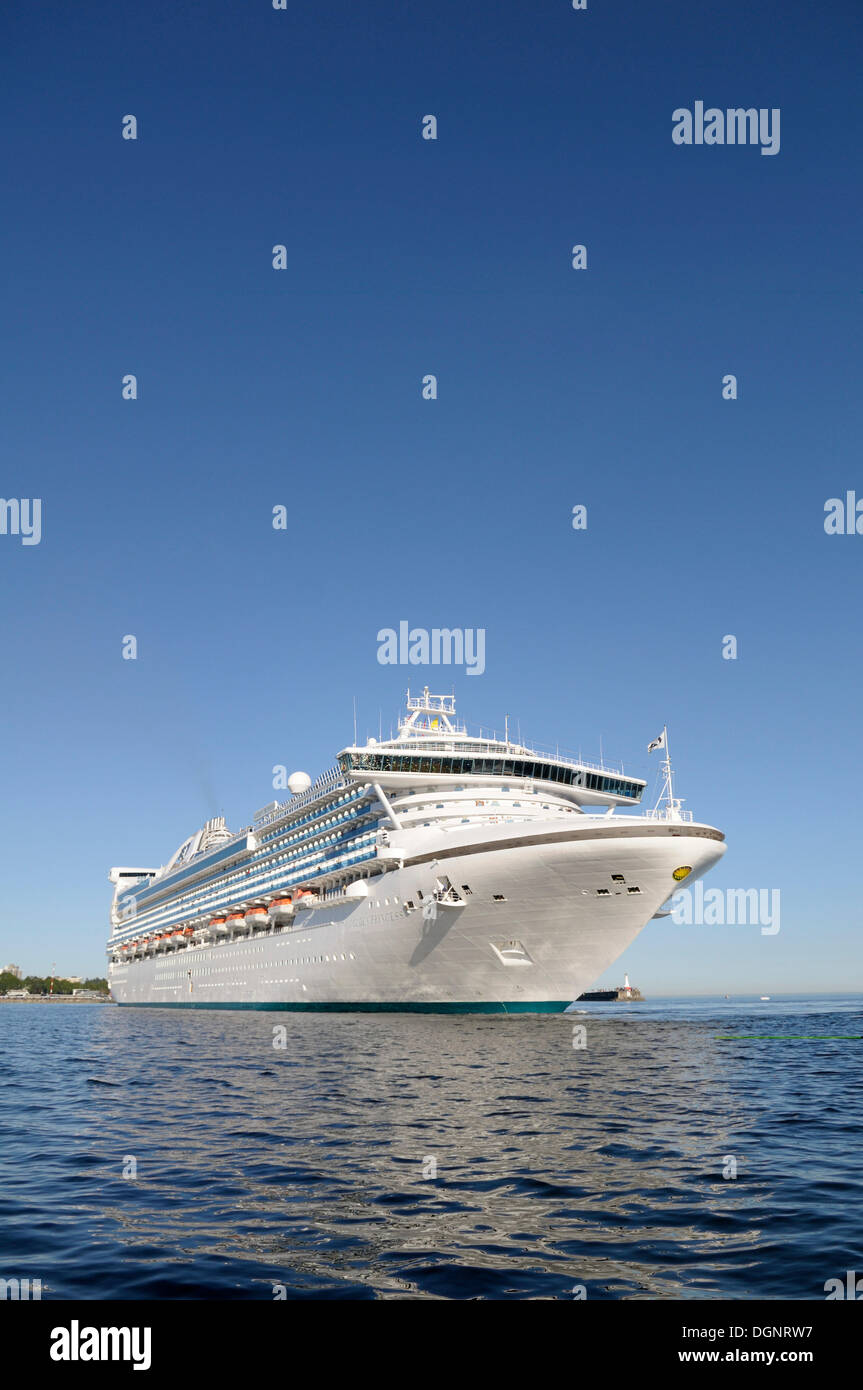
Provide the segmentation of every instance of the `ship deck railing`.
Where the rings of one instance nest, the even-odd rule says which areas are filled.
[[[498,740],[490,742],[479,738],[459,739],[432,739],[421,735],[409,740],[391,741],[377,744],[371,750],[359,745],[353,751],[385,752],[402,751],[408,743],[421,751],[456,753],[463,751],[470,754],[487,754],[499,757],[521,757],[546,761],[550,759],[565,765],[590,770],[608,775],[628,777],[622,766],[610,766],[602,762],[597,763],[570,752],[538,744],[528,745]],[[469,743],[469,748],[465,749],[465,742]],[[631,778],[636,781],[645,779]]]

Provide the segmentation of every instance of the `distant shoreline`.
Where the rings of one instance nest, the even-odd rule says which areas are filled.
[[[31,996],[27,998],[8,998],[0,996],[0,1005],[7,1004],[11,1005],[46,1004],[66,1003],[71,1004],[114,1004],[114,1000],[107,996],[103,998],[77,998],[70,995],[57,994],[52,996]]]

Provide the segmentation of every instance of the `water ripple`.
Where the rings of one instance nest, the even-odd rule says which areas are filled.
[[[854,1066],[860,1043],[827,1035],[863,1033],[863,1000],[850,998],[758,1004],[682,1001],[579,1009],[588,1047],[574,1050],[570,1016],[280,1015],[288,1048],[274,1049],[272,1015],[184,1013],[64,1005],[0,1006],[3,1268],[0,1277],[41,1278],[44,1298],[270,1299],[277,1283],[293,1298],[570,1299],[582,1284],[591,1298],[822,1298],[824,1282],[859,1266],[863,1186],[852,1157],[863,1111],[863,1083]],[[731,1159],[738,1176],[722,1176]]]

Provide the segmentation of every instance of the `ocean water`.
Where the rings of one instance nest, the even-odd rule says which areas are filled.
[[[472,1016],[191,1012],[78,1005],[0,1005],[0,1277],[42,1279],[43,1298],[272,1299],[277,1284],[292,1298],[574,1299],[582,1286],[588,1299],[823,1298],[825,1280],[862,1268],[863,1184],[860,1174],[863,996],[804,999],[659,1000],[633,1005],[587,1005],[568,1015]]]

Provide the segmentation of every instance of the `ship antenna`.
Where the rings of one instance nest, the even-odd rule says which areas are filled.
[[[667,729],[667,724],[663,728],[664,749],[666,756],[662,764],[663,774],[663,785],[661,789],[655,810],[659,807],[660,802],[665,798],[665,818],[676,821],[682,819],[680,811],[680,802],[674,798],[673,789],[673,777]]]
[[[666,757],[664,762],[666,805],[669,815],[673,814],[675,808],[675,804],[673,796],[673,778],[667,729],[667,724],[665,724],[663,729]]]
[[[356,697],[354,694],[353,701],[353,718],[354,740],[354,746],[357,747],[357,706]]]

